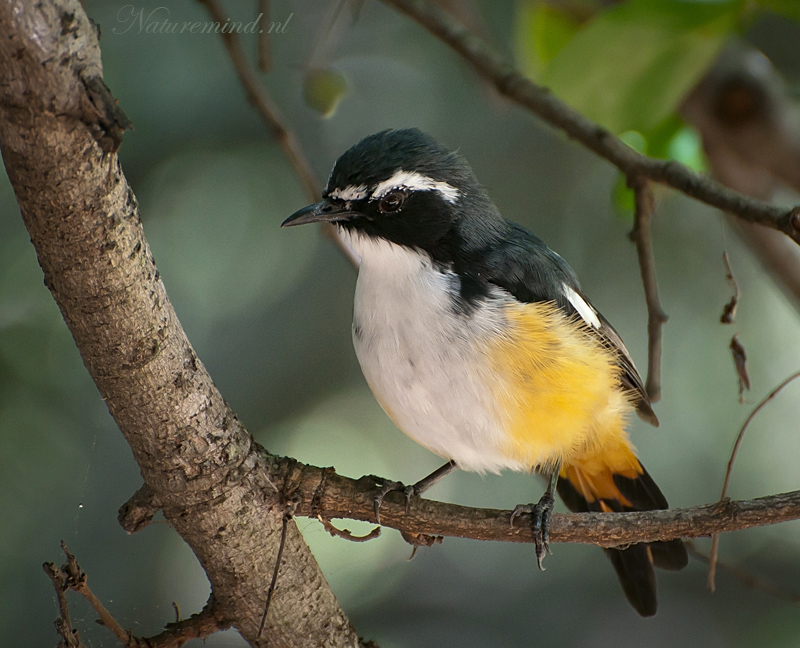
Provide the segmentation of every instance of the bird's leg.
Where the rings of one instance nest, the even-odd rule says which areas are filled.
[[[456,467],[456,462],[452,460],[434,471],[430,474],[417,482],[409,486],[404,485],[402,482],[390,481],[384,481],[380,490],[373,500],[373,506],[377,523],[380,524],[380,509],[387,494],[391,492],[402,492],[405,498],[406,512],[408,512],[410,501],[412,497],[419,496],[443,477],[453,471]]]
[[[554,496],[561,465],[560,460],[554,467],[550,474],[547,489],[537,504],[517,505],[511,515],[510,522],[513,527],[514,519],[524,513],[531,514],[531,527],[534,540],[537,563],[541,571],[545,571],[542,562],[546,553],[551,553],[549,547],[549,524],[555,501]]]

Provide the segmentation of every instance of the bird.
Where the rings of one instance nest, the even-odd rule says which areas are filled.
[[[401,431],[448,463],[410,487],[387,480],[375,497],[375,517],[387,492],[403,490],[407,503],[455,468],[478,473],[512,471],[539,472],[548,482],[539,502],[515,507],[510,522],[529,512],[538,566],[549,549],[549,522],[556,492],[573,512],[611,512],[667,509],[667,501],[640,461],[626,431],[632,412],[657,427],[658,421],[635,365],[619,334],[586,297],[572,268],[538,237],[518,224],[505,220],[464,159],[416,128],[387,129],[364,138],[337,158],[320,201],[294,212],[281,226],[329,222],[360,259],[354,298],[352,341],[363,374],[378,403]],[[689,562],[684,543],[678,539],[606,549],[630,605],[643,617],[657,611],[656,567],[678,571]]]

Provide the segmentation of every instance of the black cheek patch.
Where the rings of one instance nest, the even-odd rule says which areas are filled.
[[[452,227],[452,210],[437,191],[417,191],[409,194],[403,208],[396,213],[385,214],[380,211],[379,206],[380,201],[365,201],[359,208],[361,216],[349,222],[349,226],[361,231],[370,236],[381,238],[399,245],[414,249],[421,249],[436,257],[431,253]]]

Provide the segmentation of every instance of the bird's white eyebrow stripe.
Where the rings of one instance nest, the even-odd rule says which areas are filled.
[[[341,189],[334,189],[329,195],[330,198],[338,200],[348,201],[359,200],[367,197],[368,194],[366,185],[362,184],[363,185],[350,185]]]
[[[562,284],[562,288],[565,296],[585,322],[597,330],[601,327],[601,323],[594,308],[581,296],[573,289],[566,284]]]
[[[393,189],[405,189],[423,191],[436,191],[449,203],[454,204],[460,196],[459,190],[444,181],[437,181],[414,171],[406,171],[399,169],[388,179],[378,184],[371,193],[370,200],[376,200],[381,198]]]

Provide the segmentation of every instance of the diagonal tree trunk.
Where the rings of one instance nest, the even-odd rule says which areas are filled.
[[[130,125],[103,82],[97,35],[78,0],[3,0],[0,4],[0,144],[4,162],[48,286],[74,338],[86,366],[132,450],[154,502],[200,560],[211,582],[216,617],[236,627],[248,641],[257,646],[356,646],[359,640],[294,524],[290,520],[277,589],[262,637],[256,636],[276,558],[286,502],[268,482],[260,450],[223,399],[190,344],[169,301],[142,230],[137,202],[124,176],[116,154],[122,131]]]

